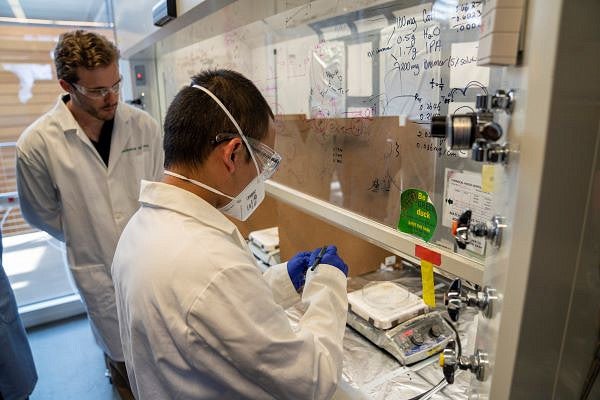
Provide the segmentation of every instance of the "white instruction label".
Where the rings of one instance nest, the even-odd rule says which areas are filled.
[[[480,173],[468,171],[456,170],[446,168],[445,173],[445,178],[442,222],[443,226],[452,227],[452,219],[457,219],[465,210],[472,210],[471,224],[490,221],[492,217],[492,206],[493,194],[482,191],[482,177]],[[479,238],[470,236],[471,243],[467,245],[467,249],[481,255],[485,254],[485,238]]]

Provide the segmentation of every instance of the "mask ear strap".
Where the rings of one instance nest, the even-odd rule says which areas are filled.
[[[190,86],[203,91],[207,94],[220,106],[232,122],[236,128],[242,139],[246,145],[253,161],[258,175],[260,175],[260,170],[257,161],[250,145],[246,137],[243,133],[239,125],[235,119],[224,105],[211,91],[204,87],[199,85],[194,84]]]
[[[236,199],[235,198],[224,193],[220,191],[202,183],[198,181],[188,178],[184,176],[168,170],[164,170],[164,174],[172,176],[191,183],[193,184],[201,187],[216,194],[223,196],[232,200]]]

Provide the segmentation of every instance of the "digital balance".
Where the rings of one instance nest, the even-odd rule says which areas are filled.
[[[403,365],[415,363],[443,350],[447,343],[456,336],[454,332],[438,311],[429,312],[428,307],[421,298],[398,284],[388,281],[381,281],[368,283],[361,289],[348,293],[349,309],[347,323],[377,346],[385,350],[393,356]]]

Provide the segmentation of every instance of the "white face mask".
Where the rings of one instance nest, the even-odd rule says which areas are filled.
[[[265,195],[265,188],[264,184],[265,178],[260,172],[256,158],[250,144],[236,121],[228,110],[216,96],[206,88],[194,84],[192,87],[202,90],[214,99],[227,115],[233,123],[242,139],[246,145],[251,156],[257,172],[257,175],[237,196],[233,197],[200,182],[186,177],[167,170],[164,171],[165,174],[184,180],[217,194],[232,199],[229,203],[218,209],[223,213],[241,221],[246,221],[258,207],[264,199]]]
[[[212,192],[231,199],[230,203],[218,209],[223,213],[241,221],[246,221],[261,203],[264,199],[265,195],[264,180],[261,174],[256,177],[234,198],[220,191],[202,183],[165,169],[164,173],[166,174],[189,182]]]

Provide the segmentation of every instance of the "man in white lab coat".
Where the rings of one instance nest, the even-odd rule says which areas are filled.
[[[139,207],[137,200],[141,180],[161,180],[163,163],[162,139],[159,125],[146,113],[119,101],[119,89],[121,82],[117,63],[119,55],[116,47],[101,35],[82,30],[62,34],[53,55],[60,85],[67,93],[60,96],[55,106],[26,129],[17,142],[17,182],[21,209],[24,217],[31,225],[47,232],[66,244],[68,265],[85,305],[96,340],[105,353],[113,382],[117,387],[127,386],[126,375],[110,268],[119,236],[131,216]]]
[[[310,253],[299,253],[286,263],[272,267],[262,276],[240,232],[225,214],[243,221],[257,208],[264,196],[264,181],[274,173],[281,159],[272,149],[275,137],[272,111],[254,84],[236,72],[218,69],[194,76],[192,86],[183,88],[170,105],[165,121],[165,176],[162,183],[143,182],[140,197],[141,209],[131,218],[120,239],[112,266],[122,341],[132,389],[137,399],[324,399],[332,396],[340,379],[342,366],[342,346],[347,308],[346,283],[347,267],[333,246]],[[291,326],[284,309],[300,299],[307,309],[296,330]]]

